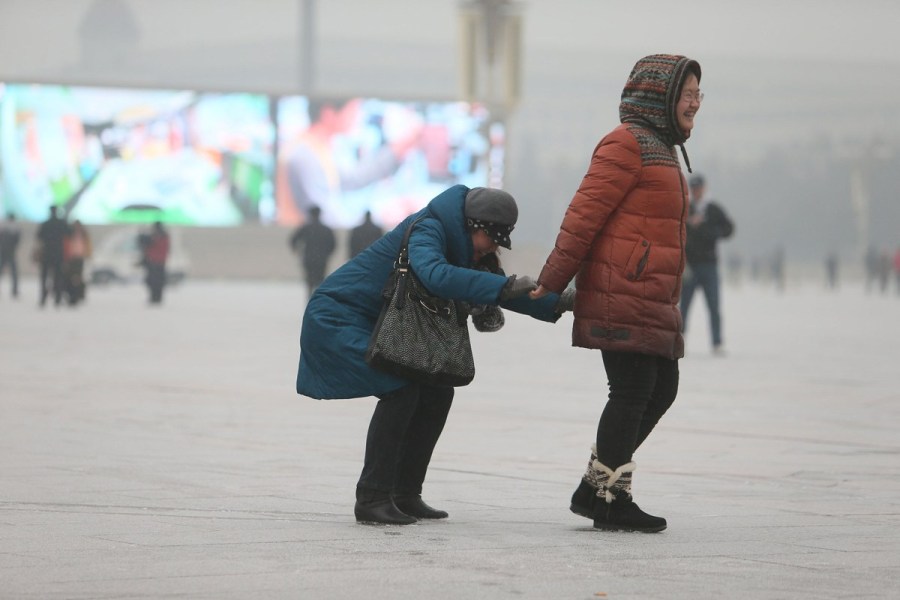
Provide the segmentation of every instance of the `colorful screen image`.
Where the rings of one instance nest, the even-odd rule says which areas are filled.
[[[143,90],[46,85],[0,84],[0,177],[4,207],[26,220],[39,221],[46,219],[50,205],[60,206],[68,217],[89,224],[148,223],[158,220],[179,225],[222,226],[275,219],[273,175],[275,132],[270,100],[266,95],[237,93],[213,94],[171,90]]]
[[[501,187],[502,181],[503,127],[493,120],[484,105],[461,102],[401,102],[364,98],[321,100],[294,96],[281,98],[278,104],[278,162],[276,182],[277,219],[280,224],[292,225],[302,222],[312,207],[319,207],[323,221],[332,227],[347,228],[359,224],[368,211],[381,226],[389,227],[426,205],[431,199],[453,184]]]

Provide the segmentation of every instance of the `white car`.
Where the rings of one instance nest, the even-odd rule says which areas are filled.
[[[111,231],[96,244],[90,264],[90,281],[95,284],[104,284],[113,282],[126,283],[143,281],[145,274],[144,268],[140,265],[141,255],[138,238],[141,233],[149,232],[149,228],[124,227]],[[170,242],[170,251],[166,266],[168,284],[177,284],[186,277],[189,269],[189,260],[181,242],[179,230],[169,230]]]

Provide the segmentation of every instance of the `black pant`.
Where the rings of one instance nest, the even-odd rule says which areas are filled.
[[[689,271],[684,275],[680,304],[680,308],[683,319],[683,330],[686,330],[689,310],[695,290],[698,286],[702,289],[707,303],[710,319],[710,330],[713,348],[722,346],[720,300],[720,280],[717,262],[712,263],[703,263],[692,265]]]
[[[41,286],[40,295],[40,305],[44,305],[51,289],[54,295],[54,301],[57,305],[61,303],[63,288],[62,259],[58,259],[42,260],[40,264],[40,282]],[[52,287],[48,287],[48,282]]]
[[[307,287],[309,297],[321,285],[325,278],[326,264],[325,262],[317,263],[306,263],[304,266]]]
[[[0,254],[0,278],[8,265],[11,274],[12,286],[11,290],[13,298],[14,297],[18,296],[18,267],[15,255],[13,254],[5,255],[7,254]]]
[[[634,452],[648,436],[663,415],[673,403],[677,393],[679,377],[678,361],[639,353],[603,351],[603,360],[609,382],[609,398],[598,425],[597,434],[597,459],[611,470],[631,461]]]
[[[156,263],[148,263],[146,266],[146,281],[150,294],[149,303],[157,304],[162,302],[163,292],[166,282],[165,265]]]
[[[421,494],[422,487],[434,448],[443,430],[454,397],[454,388],[419,384],[411,384],[392,393],[380,396],[368,429],[364,465],[357,487],[363,489],[398,494]]]

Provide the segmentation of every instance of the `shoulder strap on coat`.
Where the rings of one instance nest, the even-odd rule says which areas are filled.
[[[400,267],[408,267],[409,263],[408,254],[408,244],[410,236],[414,226],[420,221],[424,219],[426,215],[421,215],[411,223],[406,230],[399,250],[399,254],[397,264]]]

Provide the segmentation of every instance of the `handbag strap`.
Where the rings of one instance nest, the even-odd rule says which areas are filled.
[[[406,301],[407,274],[410,269],[408,251],[408,243],[413,227],[426,216],[421,215],[411,223],[406,230],[400,247],[398,257],[393,268],[397,274],[397,295],[396,308],[402,309]]]
[[[408,269],[409,265],[408,248],[408,243],[414,226],[419,222],[425,218],[425,215],[421,215],[412,222],[405,231],[399,251],[396,267],[400,268],[400,267]]]
[[[396,308],[402,309],[408,296],[406,290],[409,278],[408,275],[410,268],[408,253],[408,243],[413,229],[416,224],[426,218],[426,215],[421,215],[410,223],[404,234],[400,248],[397,261],[395,262],[394,269],[397,276],[396,284],[397,292],[397,300],[395,304]],[[468,317],[468,312],[462,309],[457,301],[449,301],[456,306],[458,323],[462,326],[466,324]],[[433,311],[436,310],[425,305],[426,309]],[[445,310],[449,313],[450,309],[446,308],[442,310]]]

